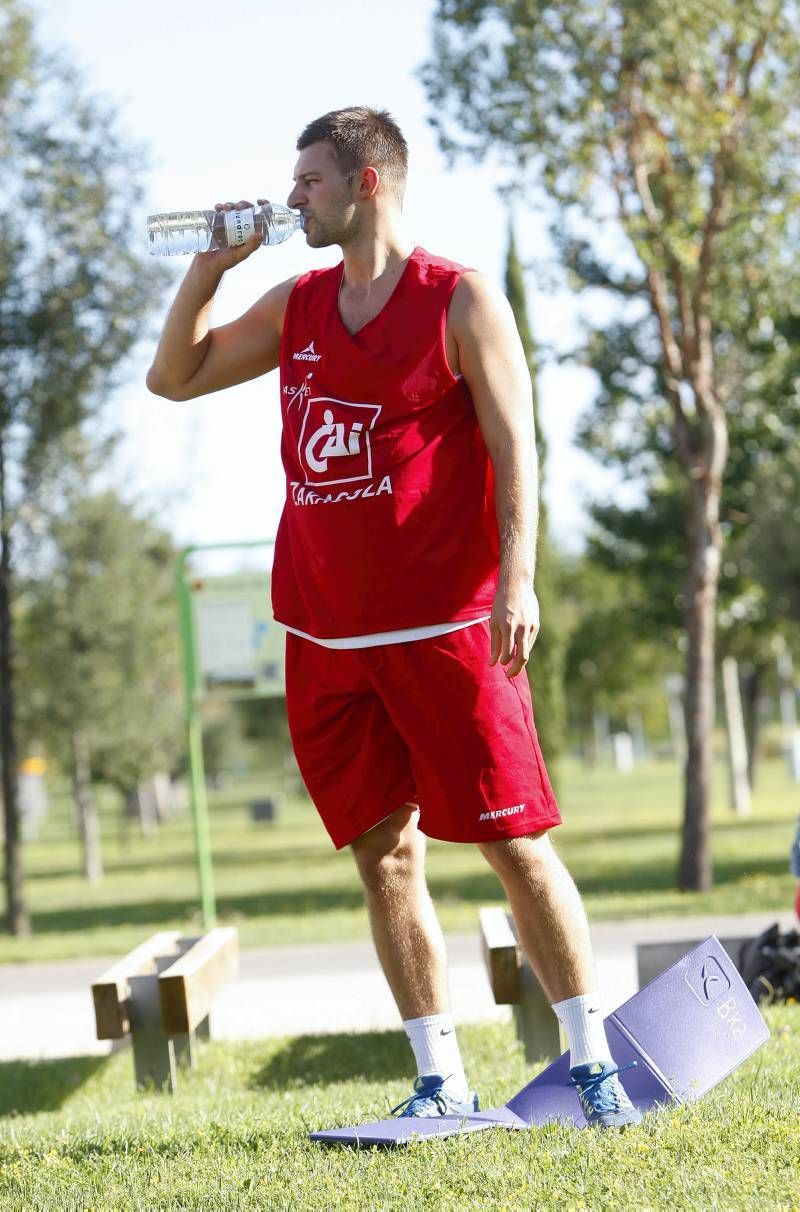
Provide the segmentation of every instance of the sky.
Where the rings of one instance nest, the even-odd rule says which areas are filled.
[[[31,0],[43,44],[60,47],[83,72],[87,89],[117,103],[121,131],[146,149],[149,165],[144,206],[131,208],[130,221],[146,256],[147,213],[208,208],[216,201],[263,196],[284,202],[290,189],[297,135],[307,122],[332,108],[361,103],[389,108],[402,128],[412,151],[405,214],[410,236],[429,250],[478,269],[502,285],[509,214],[497,191],[504,178],[500,164],[447,164],[427,120],[429,109],[415,69],[429,56],[433,0],[370,0],[307,0],[302,6],[266,0],[195,0],[177,5],[159,0]],[[166,402],[149,394],[143,381],[163,317],[189,260],[171,257],[167,263],[174,280],[150,318],[150,328],[108,406],[124,437],[113,472],[121,491],[142,497],[181,544],[253,540],[275,536],[285,484],[279,459],[280,419],[277,373],[189,403]],[[552,363],[539,376],[541,424],[548,442],[547,499],[554,536],[563,547],[578,550],[585,530],[585,499],[615,491],[614,479],[573,445],[573,434],[595,386],[586,368]],[[215,302],[213,323],[227,322],[239,315],[275,282],[340,259],[339,249],[311,250],[299,233],[281,247],[263,249],[226,275]],[[546,287],[541,274],[530,270],[526,278],[533,331],[539,342],[565,352],[577,339],[577,307],[565,289]],[[522,261],[532,264],[547,256],[547,223],[540,206],[517,207],[514,218]]]

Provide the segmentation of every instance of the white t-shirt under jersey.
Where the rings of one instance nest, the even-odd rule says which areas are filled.
[[[425,626],[366,635],[331,639],[322,639],[283,624],[287,631],[324,647],[334,649],[355,649],[420,640],[446,634],[485,621],[490,618],[488,614],[480,618],[452,623]]]

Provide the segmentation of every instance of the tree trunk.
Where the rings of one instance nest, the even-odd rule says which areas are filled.
[[[731,806],[736,815],[751,815],[752,805],[748,772],[748,754],[743,712],[738,663],[735,657],[729,656],[722,660],[722,673],[723,693],[728,749]]]
[[[596,762],[603,762],[609,754],[611,745],[610,736],[610,725],[608,717],[605,713],[595,710],[593,714],[593,731]]]
[[[669,674],[665,679],[665,689],[667,694],[668,708],[668,723],[673,757],[680,766],[685,766],[686,760],[686,719],[684,695],[685,687],[685,678],[679,674]]]
[[[141,830],[143,838],[152,838],[157,836],[159,823],[156,794],[152,784],[149,780],[139,784],[137,789],[139,810],[139,817]]]
[[[705,891],[712,887],[713,880],[709,841],[709,817],[713,756],[713,734],[715,718],[715,612],[720,565],[721,537],[718,524],[719,490],[706,480],[690,480],[688,522],[690,565],[684,613],[688,641],[686,671],[685,704],[687,749],[682,843],[678,874],[679,887],[684,890]]]
[[[761,663],[756,663],[745,677],[743,687],[743,701],[747,742],[747,767],[748,781],[752,792],[755,787],[759,749],[762,693],[766,666]]]
[[[173,811],[173,792],[171,780],[169,774],[164,772],[156,772],[149,781],[153,792],[157,825],[161,825],[168,821]]]
[[[143,839],[156,837],[158,830],[158,825],[153,798],[141,785],[133,789],[128,790],[125,794],[125,815],[127,819],[138,819]]]
[[[778,654],[778,669],[780,688],[780,705],[783,733],[783,743],[790,774],[794,781],[800,782],[800,735],[797,724],[796,694],[792,656],[785,646]]]
[[[84,733],[75,730],[71,736],[72,747],[73,769],[72,773],[73,795],[82,843],[84,875],[89,882],[95,883],[103,879],[103,870],[99,814],[91,783],[91,771],[88,741]]]
[[[634,755],[637,761],[643,761],[647,759],[648,753],[648,748],[643,719],[641,713],[637,711],[629,714],[627,721],[628,729],[633,741]]]
[[[7,504],[5,450],[0,436],[0,760],[2,764],[2,788],[5,829],[5,863],[6,919],[9,932],[16,936],[28,936],[32,930],[24,896],[17,777],[17,758],[15,736],[15,713],[13,667],[13,633],[11,611],[11,547],[10,520]]]

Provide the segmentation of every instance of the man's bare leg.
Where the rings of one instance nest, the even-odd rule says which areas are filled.
[[[479,848],[501,880],[513,914],[521,944],[541,985],[552,1002],[558,1002],[593,991],[596,985],[588,923],[580,896],[571,876],[551,845],[547,831],[542,833],[479,844]]]
[[[448,1000],[445,942],[425,880],[425,839],[417,827],[417,812],[411,805],[406,805],[355,841],[352,849],[365,890],[372,931],[380,962],[401,1015],[405,1031],[414,1053],[420,1080],[405,1113],[417,1115],[435,1115],[473,1107]]]
[[[425,839],[418,829],[416,809],[405,805],[352,843],[352,849],[365,891],[373,938],[381,965],[403,1020],[449,1012],[449,1001],[447,984],[445,943],[425,879]]]
[[[480,844],[480,849],[502,881],[525,952],[569,1039],[571,1076],[587,1122],[602,1129],[640,1124],[641,1115],[628,1098],[608,1047],[598,994],[588,925],[582,902],[573,880],[552,847],[546,831],[524,837]]]

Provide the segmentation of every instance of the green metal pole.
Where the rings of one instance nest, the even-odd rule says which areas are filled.
[[[215,926],[216,911],[205,777],[202,743],[202,728],[197,698],[197,672],[190,597],[186,579],[187,560],[195,549],[190,547],[180,554],[177,571],[179,614],[184,663],[190,789],[203,924],[205,930]]]
[[[216,923],[216,907],[213,877],[213,871],[202,742],[202,728],[199,710],[194,706],[189,709],[187,724],[188,728],[190,779],[197,863],[203,923],[204,930],[211,929]]]

